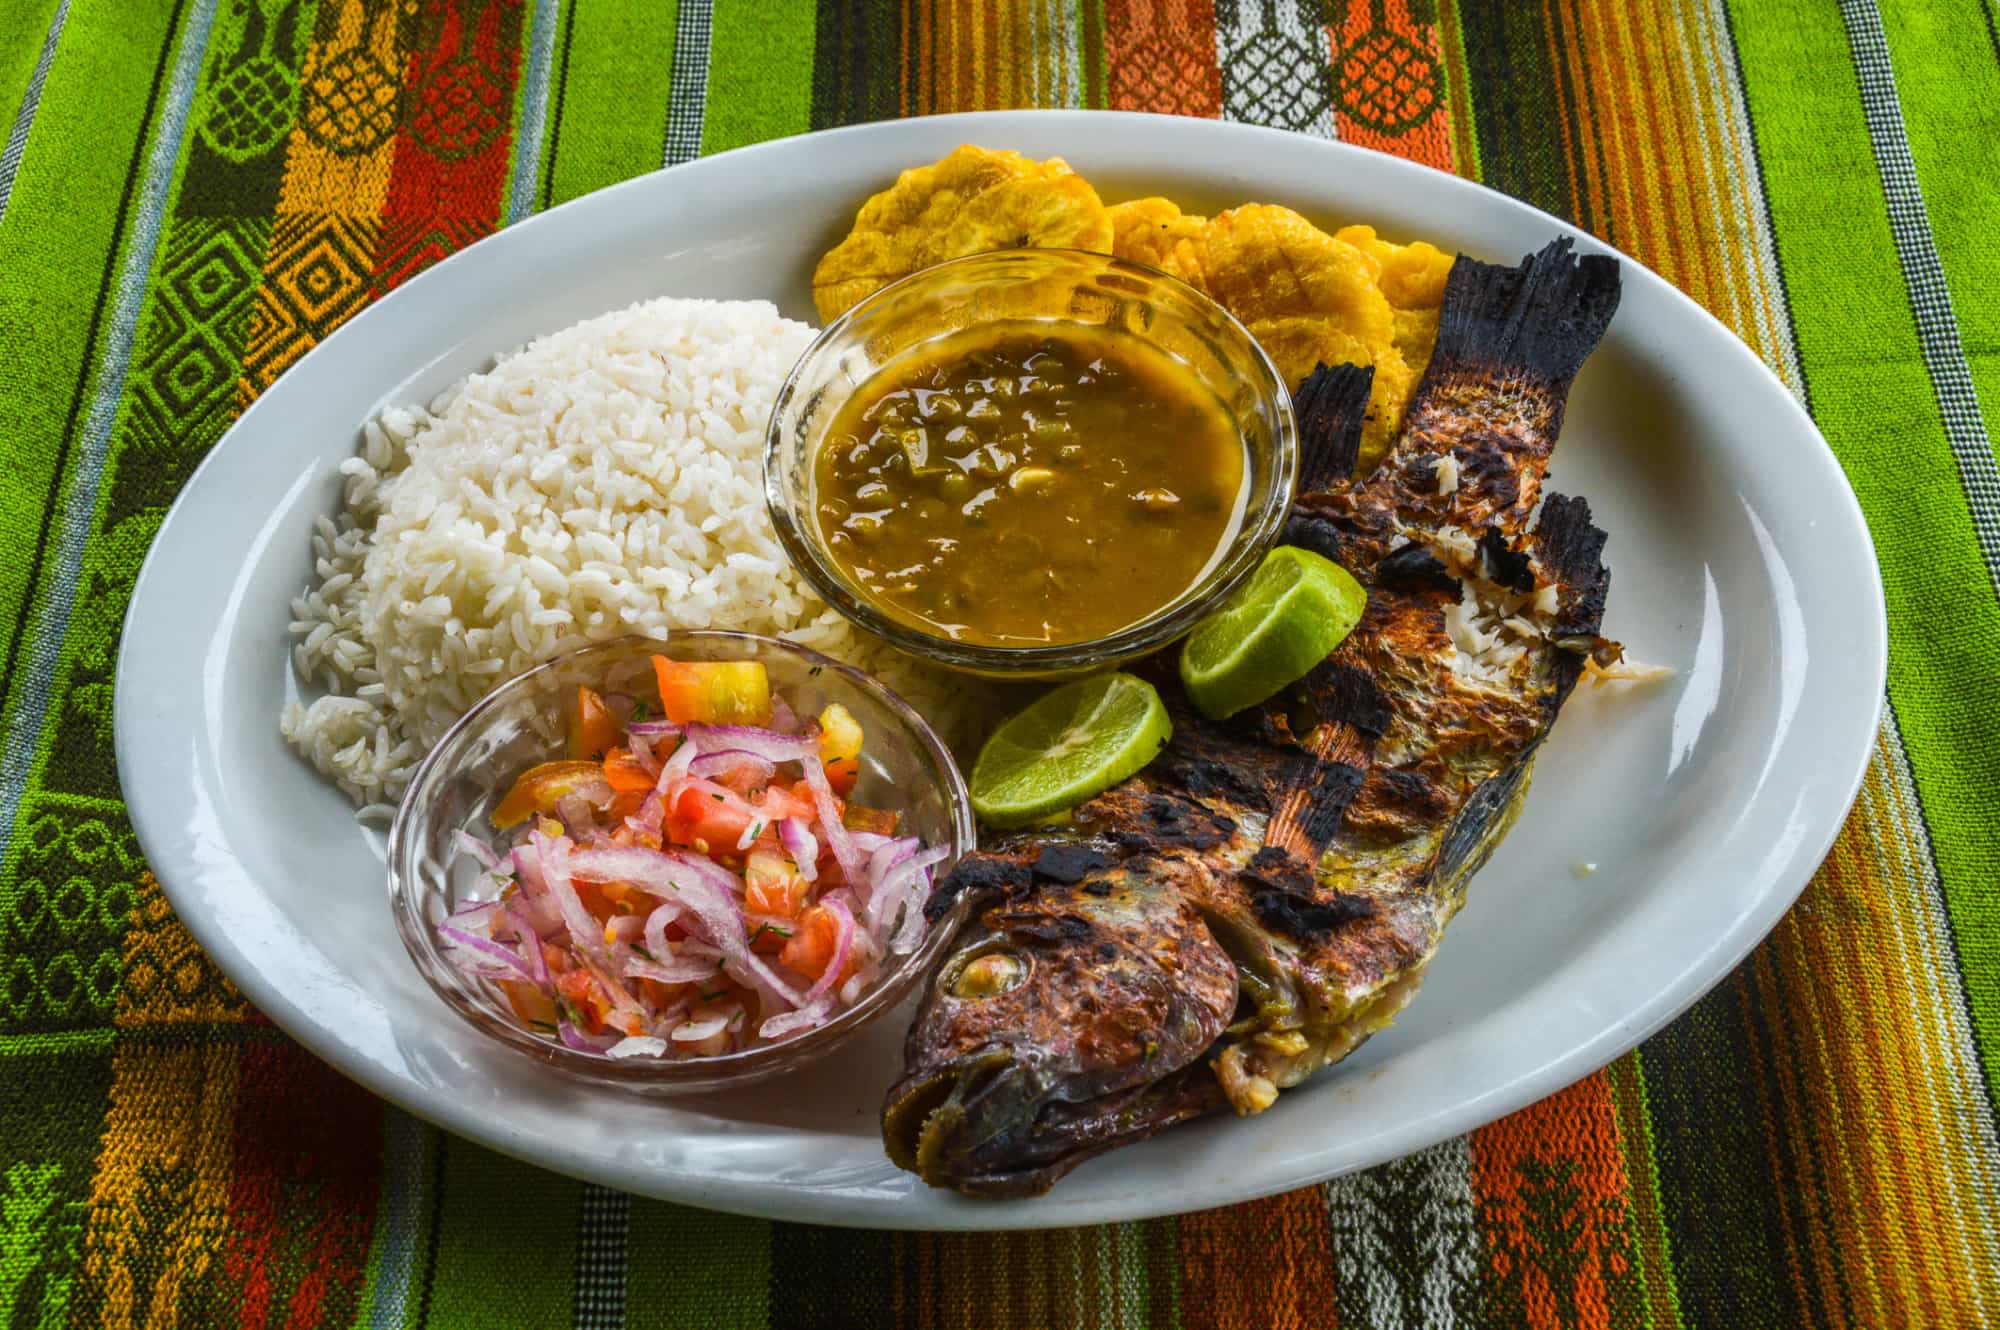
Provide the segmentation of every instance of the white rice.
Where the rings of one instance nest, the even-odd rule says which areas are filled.
[[[761,469],[766,421],[785,376],[814,333],[765,303],[659,299],[586,321],[543,338],[447,391],[428,408],[391,408],[365,426],[361,453],[343,463],[344,505],[334,518],[321,518],[313,541],[317,582],[292,602],[295,670],[321,696],[285,707],[280,728],[291,743],[360,806],[397,799],[425,752],[488,690],[534,664],[584,641],[714,626],[785,636],[876,674],[952,735],[962,686],[857,631],[812,594],[779,547],[764,504]]]

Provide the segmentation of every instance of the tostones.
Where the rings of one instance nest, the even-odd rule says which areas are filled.
[[[1400,246],[1380,239],[1371,226],[1356,225],[1342,228],[1334,234],[1340,239],[1372,255],[1380,266],[1378,285],[1394,310],[1394,339],[1407,364],[1419,370],[1428,363],[1435,341],[1439,311],[1454,257],[1423,241]]]
[[[941,261],[999,249],[1026,247],[1058,247],[1110,252],[1113,238],[1111,217],[1092,186],[1058,157],[1039,163],[1012,151],[995,151],[969,145],[960,147],[933,165],[904,170],[891,188],[870,198],[860,209],[851,232],[820,260],[813,277],[814,300],[821,318],[828,321],[882,286]]]
[[[1112,253],[1119,258],[1141,263],[1169,273],[1194,287],[1205,290],[1205,234],[1209,219],[1184,213],[1168,199],[1154,197],[1113,205],[1109,210],[1113,231]]]

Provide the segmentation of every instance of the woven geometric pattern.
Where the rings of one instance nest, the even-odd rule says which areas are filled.
[[[1080,1326],[1153,1327],[1975,1327],[2000,1325],[2000,896],[2000,464],[2000,131],[2000,56],[1992,0],[1555,0],[1542,4],[1433,0],[371,0],[29,0],[0,8],[0,918],[0,1327]],[[1812,415],[1861,499],[1883,572],[1892,647],[1880,731],[1855,809],[1797,905],[1731,976],[1636,1051],[1510,1118],[1372,1170],[1260,1202],[1144,1223],[1001,1235],[896,1234],[763,1222],[637,1199],[495,1156],[387,1107],[310,1056],[249,1005],[187,934],[137,850],[118,786],[109,717],[124,614],[139,567],[172,499],[243,408],[369,302],[511,221],[673,161],[859,120],[1038,103],[1230,118],[1339,138],[1476,180],[1585,227],[1684,289],[1763,358]]]

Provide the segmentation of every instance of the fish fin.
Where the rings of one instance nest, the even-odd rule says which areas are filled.
[[[1426,383],[1456,369],[1473,367],[1532,375],[1563,391],[1603,335],[1620,301],[1621,285],[1619,260],[1605,255],[1574,256],[1570,239],[1560,237],[1515,267],[1491,265],[1460,254],[1449,273],[1433,355],[1425,376]]]
[[[1306,719],[1294,723],[1310,724],[1301,744],[1302,760],[1293,765],[1286,788],[1277,792],[1264,837],[1264,846],[1293,853],[1309,872],[1332,840],[1369,767],[1373,743],[1381,735],[1389,719],[1388,705],[1370,670],[1340,662],[1338,653],[1309,672],[1291,691],[1302,703]]]
[[[1353,478],[1358,461],[1362,429],[1368,406],[1373,375],[1371,366],[1346,364],[1330,367],[1322,363],[1302,382],[1292,398],[1300,440],[1298,494],[1323,493],[1340,487]]]
[[[1616,658],[1617,648],[1600,637],[1610,574],[1600,558],[1608,536],[1593,523],[1588,503],[1582,498],[1549,493],[1544,500],[1532,538],[1542,571],[1559,585],[1558,612],[1549,638],[1557,647],[1554,705],[1559,706],[1582,673],[1586,659],[1594,655],[1603,659]]]
[[[1588,502],[1582,498],[1549,493],[1545,498],[1532,537],[1542,571],[1561,585],[1560,607],[1556,628],[1557,636],[1594,636],[1601,629],[1610,574],[1601,558],[1607,539],[1606,533],[1594,524]]]

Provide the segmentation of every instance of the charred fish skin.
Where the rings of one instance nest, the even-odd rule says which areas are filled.
[[[967,857],[941,882],[930,911],[971,916],[929,982],[883,1117],[889,1155],[933,1184],[977,1195],[1032,1195],[1093,1154],[1222,1107],[1259,1112],[1286,1087],[1347,1054],[1411,997],[1469,878],[1504,834],[1524,795],[1532,755],[1598,639],[1605,588],[1601,538],[1580,502],[1551,496],[1529,530],[1571,377],[1602,333],[1618,300],[1616,261],[1573,258],[1562,241],[1510,269],[1459,259],[1448,286],[1437,349],[1390,455],[1368,478],[1352,478],[1370,371],[1324,366],[1300,386],[1301,489],[1285,539],[1343,562],[1370,591],[1362,622],[1328,660],[1270,703],[1219,723],[1193,713],[1161,662],[1151,666],[1175,721],[1175,739],[1145,772],[1074,811],[1067,825],[1013,836]],[[1478,637],[1501,610],[1536,632],[1497,651]]]

